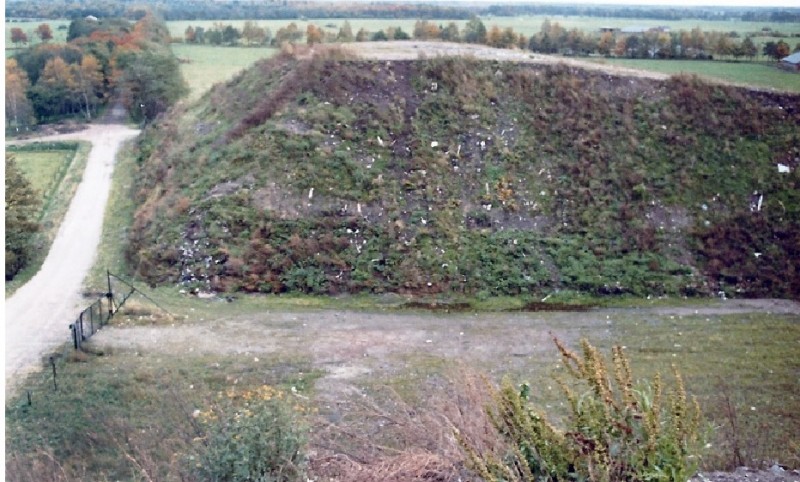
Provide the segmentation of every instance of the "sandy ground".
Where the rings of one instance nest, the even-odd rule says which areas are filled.
[[[94,260],[101,233],[104,212],[110,189],[115,156],[122,142],[137,136],[139,131],[120,124],[95,124],[82,131],[31,139],[24,142],[59,140],[89,140],[92,145],[83,179],[74,196],[67,213],[40,271],[5,302],[5,372],[6,394],[13,393],[15,382],[40,366],[41,357],[70,338],[68,327],[83,308],[80,291],[84,279]]]
[[[522,50],[493,48],[484,45],[429,41],[404,41],[400,42],[365,42],[341,44],[341,48],[348,51],[361,58],[373,60],[414,60],[422,58],[433,58],[439,56],[466,56],[484,60],[492,60],[538,64],[560,64],[595,71],[600,71],[619,76],[647,78],[662,80],[669,78],[667,74],[627,68],[619,66],[592,62],[560,56],[545,55]]]
[[[135,353],[139,355],[168,355],[178,353],[201,356],[284,357],[293,355],[310,357],[314,367],[325,374],[316,386],[324,397],[334,399],[367,374],[373,379],[390,377],[407,369],[407,361],[429,357],[477,366],[488,372],[524,372],[537,369],[539,363],[558,358],[550,336],[555,335],[573,346],[590,330],[594,339],[611,333],[611,325],[623,320],[739,314],[758,312],[795,316],[800,316],[800,303],[787,300],[717,300],[698,307],[599,309],[584,312],[479,313],[378,312],[323,310],[286,312],[266,310],[258,313],[230,315],[208,320],[200,310],[187,319],[176,323],[155,321],[148,326],[148,317],[126,316],[123,311],[114,324],[97,333],[90,341],[94,349],[116,353]]]

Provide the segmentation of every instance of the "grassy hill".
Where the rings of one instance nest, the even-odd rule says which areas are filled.
[[[305,60],[283,55],[262,62],[148,129],[141,141],[139,168],[133,194],[138,205],[126,255],[135,273],[152,283],[181,283],[188,287],[221,291],[335,293],[351,292],[462,293],[471,295],[544,294],[565,290],[594,294],[705,295],[800,297],[800,95],[758,92],[708,84],[686,76],[665,81],[623,77],[560,66],[539,66],[450,58],[409,61],[354,61],[330,53]],[[779,173],[779,164],[789,167],[790,173]]]

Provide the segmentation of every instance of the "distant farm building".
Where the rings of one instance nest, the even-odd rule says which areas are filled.
[[[600,27],[599,31],[602,33],[615,33],[620,31],[620,28],[616,27],[612,27],[604,26],[605,27]]]
[[[794,72],[800,72],[800,52],[795,52],[795,53],[784,58],[780,60],[779,67],[783,69]]]

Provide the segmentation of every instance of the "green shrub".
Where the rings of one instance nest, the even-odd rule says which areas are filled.
[[[524,384],[518,391],[507,379],[494,395],[494,406],[488,410],[495,427],[509,449],[507,454],[480,453],[467,442],[463,441],[472,468],[487,481],[514,480],[559,481],[683,481],[692,476],[696,467],[698,451],[702,444],[699,434],[700,412],[696,401],[688,402],[681,376],[675,369],[675,387],[666,395],[659,375],[649,384],[642,384],[635,388],[628,360],[620,346],[612,349],[612,373],[608,372],[606,363],[595,347],[582,339],[582,355],[574,354],[560,342],[555,340],[573,384],[560,379],[570,410],[565,420],[565,430],[559,430],[529,403],[530,387]]]
[[[204,412],[197,413],[197,417],[206,430],[206,436],[199,440],[203,443],[194,470],[201,480],[235,482],[282,482],[305,480],[305,434],[297,415],[300,408],[291,406],[283,392],[265,385],[256,389],[241,392],[229,391],[223,395],[223,401]]]

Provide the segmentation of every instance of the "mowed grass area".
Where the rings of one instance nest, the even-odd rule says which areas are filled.
[[[75,149],[56,149],[44,151],[12,151],[19,167],[39,197],[43,200],[42,211],[46,210],[47,200],[52,198],[55,189],[61,181],[70,166],[75,155]]]
[[[668,60],[632,59],[620,59],[606,58],[596,62],[614,65],[619,65],[624,67],[670,74],[695,74],[699,76],[736,84],[770,88],[783,91],[800,92],[800,74],[780,70],[774,65],[767,64],[714,61]]]
[[[258,60],[271,57],[277,53],[279,49],[264,47],[221,47],[205,45],[195,45],[174,43],[171,48],[181,63],[181,71],[190,88],[189,100],[193,100],[198,98],[215,84],[226,81],[242,70],[247,68]]]
[[[713,316],[647,316],[614,325],[612,339],[626,347],[634,365],[640,367],[640,375],[650,376],[658,370],[669,379],[672,365],[679,369],[691,394],[697,397],[713,432],[709,441],[712,445],[704,463],[708,467],[734,468],[737,463],[734,458],[734,444],[749,460],[746,464],[757,464],[777,460],[796,467],[800,466],[800,361],[796,356],[800,340],[800,318],[796,315],[775,316],[763,313]]]
[[[85,478],[114,480],[127,477],[139,463],[164,474],[185,463],[198,443],[191,412],[208,408],[221,393],[267,385],[293,389],[297,401],[320,409],[303,412],[312,444],[321,427],[330,429],[324,399],[326,385],[317,383],[327,369],[315,363],[313,353],[287,349],[269,353],[231,351],[226,353],[148,351],[147,346],[139,351],[68,355],[57,364],[59,391],[55,392],[50,371],[29,377],[24,388],[32,392],[32,405],[23,396],[6,401],[7,472],[37,466],[29,461],[50,453],[63,467],[77,473],[86,469]],[[563,314],[531,314],[529,324],[567,340],[577,351],[576,337],[585,337],[607,355],[613,343],[625,346],[636,379],[645,380],[660,372],[668,384],[673,383],[672,365],[683,373],[689,394],[697,397],[706,416],[710,447],[701,464],[707,468],[728,468],[735,464],[734,452],[736,448],[749,464],[775,460],[792,467],[800,466],[797,435],[800,431],[800,362],[795,355],[800,339],[800,318],[796,315],[745,314],[680,316],[623,310],[576,315],[574,320]],[[392,370],[361,374],[349,382],[358,389],[349,394],[337,393],[341,411],[361,407],[366,413],[340,413],[345,420],[374,416],[376,407],[389,418],[409,415],[392,411],[414,406],[415,417],[424,420],[438,403],[430,397],[452,396],[443,387],[459,385],[453,366],[473,363],[471,355],[431,355],[427,344],[401,354],[392,354],[372,362]],[[240,305],[197,300],[180,302],[181,308],[166,302],[175,318],[166,320],[144,300],[132,318],[146,318],[154,343],[159,343],[158,328],[184,324],[205,331],[233,317],[249,316],[266,329],[280,328],[294,346],[310,335],[302,329],[304,319],[313,320],[316,312],[296,311],[298,322],[287,325],[271,325],[267,314],[275,309],[267,297]],[[551,346],[552,357],[530,359],[506,352],[503,338],[486,329],[485,339],[471,341],[476,347],[493,346],[499,351],[490,365],[472,366],[496,382],[508,374],[514,382],[530,382],[535,405],[557,416],[564,400],[552,375],[563,374],[555,349]],[[340,429],[354,440],[348,453],[357,458],[370,450],[356,441],[384,439],[392,424],[367,427],[370,433],[351,433],[346,425]],[[454,315],[444,315],[469,335],[480,333],[483,317],[477,313],[468,323]],[[398,451],[427,448],[398,444]],[[395,389],[394,400],[378,387]],[[436,340],[442,334],[431,332],[427,336]],[[119,456],[123,449],[132,457]],[[738,429],[730,431],[732,421]]]
[[[24,146],[6,146],[6,152],[13,154],[19,166],[31,182],[42,202],[39,218],[42,229],[36,238],[36,253],[30,264],[15,277],[13,281],[6,283],[5,294],[8,296],[30,279],[39,269],[66,213],[73,195],[81,181],[88,157],[90,145],[84,142],[60,142],[58,143],[36,143]]]

